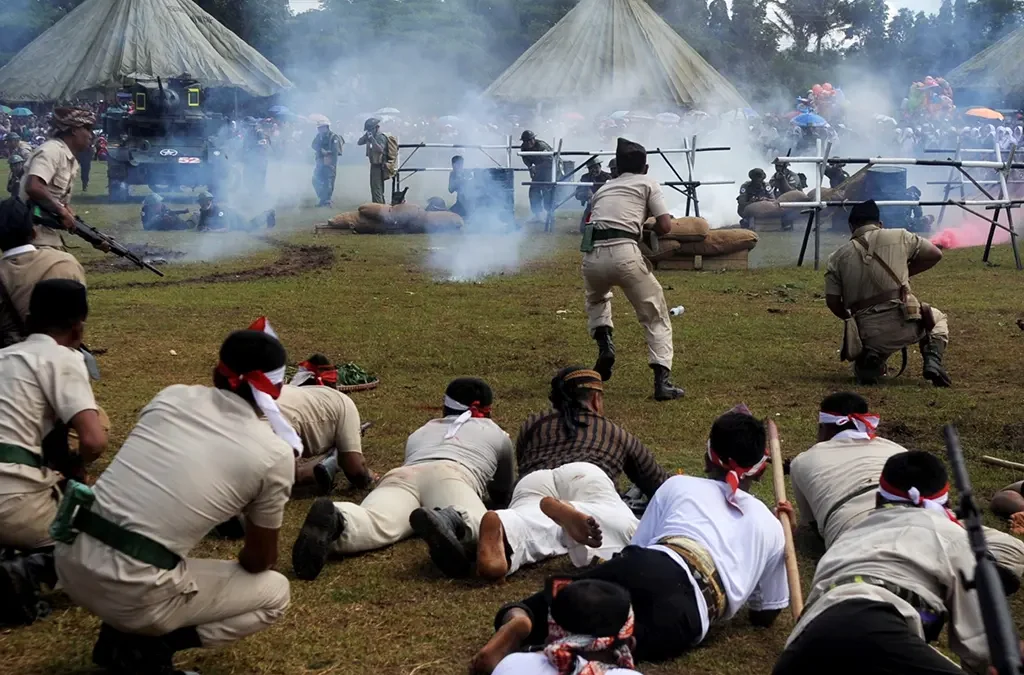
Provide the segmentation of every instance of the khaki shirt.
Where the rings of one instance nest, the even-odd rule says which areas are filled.
[[[71,546],[60,544],[57,549],[58,569],[69,570],[71,575],[88,574],[99,591],[117,595],[121,603],[155,604],[172,595],[195,592],[198,586],[189,573],[188,552],[217,525],[241,513],[256,526],[271,529],[280,528],[294,478],[294,456],[291,447],[258,418],[251,405],[232,392],[199,385],[173,385],[164,389],[143,409],[136,424],[115,457],[93,487],[96,498],[91,510],[119,525],[157,541],[183,558],[173,570],[158,569],[140,562],[86,535],[79,535]]]
[[[50,139],[34,150],[27,158],[19,190],[19,198],[25,202],[29,201],[26,189],[29,176],[37,176],[46,183],[48,191],[55,200],[66,206],[70,202],[74,181],[79,172],[79,162],[64,141],[59,139]],[[63,249],[64,245],[59,233],[48,227],[37,225],[34,245]]]
[[[921,508],[893,507],[875,510],[855,526],[847,530],[824,555],[818,565],[804,612],[789,639],[789,644],[823,611],[843,601],[855,599],[865,599],[891,604],[905,619],[909,628],[923,638],[924,634],[920,616],[915,608],[886,589],[864,583],[845,584],[829,590],[830,585],[841,578],[861,574],[877,577],[915,593],[936,610],[945,609],[951,617],[948,623],[950,648],[974,671],[979,671],[988,661],[988,648],[977,593],[964,588],[961,572],[973,579],[975,561],[965,529],[941,514]]]
[[[0,351],[0,441],[20,446],[42,457],[42,439],[51,432],[58,421],[67,424],[79,412],[98,409],[81,353],[59,345],[47,334],[32,334],[24,341]],[[0,494],[15,494],[45,490],[58,483],[59,475],[48,468],[43,469],[0,462]]]
[[[362,454],[361,439],[359,434],[360,418],[354,402],[345,394],[327,386],[302,386],[284,385],[277,403],[283,414],[302,439],[305,456],[318,456],[335,447],[339,453],[356,452]],[[354,434],[345,432],[354,429]]]
[[[408,437],[404,462],[406,466],[441,460],[453,461],[467,468],[475,480],[475,489],[482,498],[487,497],[487,487],[489,483],[511,486],[514,469],[513,445],[509,435],[489,418],[471,418],[461,427],[453,438],[444,438],[457,415],[431,420]]]
[[[366,154],[370,164],[383,164],[386,160],[385,156],[387,149],[388,140],[386,134],[379,132],[376,134],[367,133],[358,140],[357,145],[366,145]]]
[[[86,285],[84,268],[72,254],[51,248],[36,248],[32,246],[9,250],[0,259],[0,280],[11,297],[14,307],[23,322],[27,320],[29,310],[31,294],[36,284],[46,279],[71,279]]]
[[[896,291],[903,285],[909,287],[908,262],[917,256],[924,240],[916,234],[903,229],[884,229],[874,224],[867,224],[853,231],[853,237],[864,237],[871,255],[885,261],[900,280],[898,284],[877,261],[873,260],[859,243],[850,241],[831,254],[828,260],[825,278],[825,291],[827,295],[842,296],[845,307],[850,307],[856,303],[888,291]],[[890,304],[898,304],[899,300],[893,300]]]
[[[608,181],[595,192],[591,200],[591,221],[596,229],[616,229],[635,233],[639,241],[643,224],[650,216],[655,218],[669,213],[659,184],[655,179],[645,174],[634,174],[626,173]],[[625,240],[596,241],[595,246],[615,244]]]
[[[871,440],[862,440],[835,438],[816,444],[792,460],[790,474],[801,523],[806,524],[815,522],[827,548],[831,546],[842,533],[858,523],[875,509],[877,484],[883,468],[889,457],[907,450],[903,447],[886,439],[877,437]],[[867,487],[871,489],[846,502],[834,511],[833,507],[845,497]],[[831,510],[827,522],[823,522]]]

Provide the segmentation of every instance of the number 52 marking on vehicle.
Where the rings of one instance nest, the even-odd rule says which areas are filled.
[[[201,158],[197,157],[178,157],[178,163],[183,164],[197,164],[201,163]]]

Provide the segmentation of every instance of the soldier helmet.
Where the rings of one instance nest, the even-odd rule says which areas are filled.
[[[759,168],[753,168],[748,173],[748,178],[753,181],[758,180],[763,180],[767,177],[765,171]]]
[[[154,193],[146,196],[143,203],[148,206],[153,206],[159,204],[163,202],[163,198],[158,194]]]
[[[380,123],[380,119],[372,117],[366,120],[364,124],[364,131],[370,131],[377,127],[379,127]]]
[[[602,164],[601,160],[595,157],[590,159],[586,163],[586,167],[589,168],[595,167],[597,168],[601,168]]]
[[[528,141],[532,141],[536,139],[535,133],[530,130],[524,130],[521,135],[521,141],[524,142]]]
[[[205,201],[212,202],[213,200],[213,195],[208,191],[202,191],[197,196],[197,201],[201,203]]]
[[[20,164],[24,164],[25,160],[22,156],[18,154],[10,155],[9,162],[9,166],[14,166]]]
[[[785,161],[785,159],[780,157],[776,157],[772,162],[774,166],[779,167],[785,167],[789,165],[789,162]]]

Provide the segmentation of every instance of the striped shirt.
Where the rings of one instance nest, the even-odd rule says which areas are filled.
[[[651,452],[634,436],[606,418],[591,411],[585,410],[578,415],[582,424],[573,436],[569,434],[559,413],[551,412],[531,415],[523,425],[517,438],[516,457],[520,479],[529,473],[540,470],[551,470],[573,462],[586,462],[601,468],[614,483],[622,472],[650,498],[668,477]]]

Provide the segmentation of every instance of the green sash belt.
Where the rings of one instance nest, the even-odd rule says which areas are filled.
[[[180,563],[180,557],[161,544],[144,535],[130,531],[85,508],[79,508],[73,520],[75,529],[96,539],[132,558],[161,569],[172,570]]]
[[[45,465],[41,455],[34,453],[21,446],[0,442],[0,463],[8,463],[32,467],[41,469]]]

